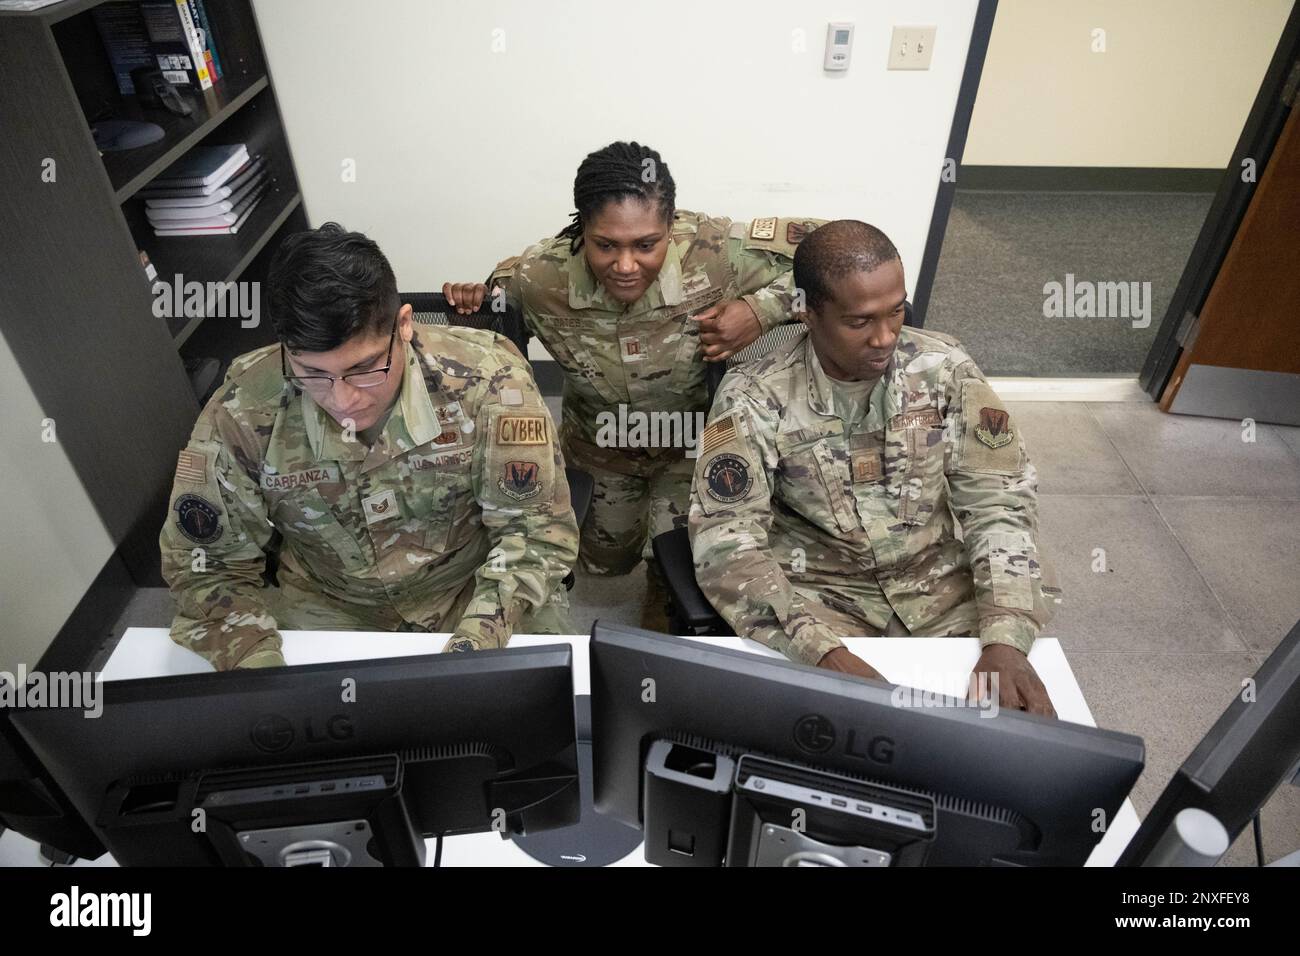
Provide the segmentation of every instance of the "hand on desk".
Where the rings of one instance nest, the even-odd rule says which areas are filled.
[[[883,681],[885,678],[869,664],[855,655],[845,647],[841,646],[834,649],[823,656],[818,663],[818,667],[842,673],[865,677]]]
[[[971,676],[968,697],[973,701],[979,697],[978,677],[982,674],[996,674],[999,707],[1017,709],[1054,718],[1057,716],[1042,682],[1024,653],[1009,645],[1001,644],[990,644],[984,648]],[[988,686],[986,678],[985,692]]]

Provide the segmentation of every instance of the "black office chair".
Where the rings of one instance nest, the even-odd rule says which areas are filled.
[[[692,551],[687,528],[681,527],[656,536],[652,542],[652,550],[668,589],[667,615],[674,634],[697,635],[733,635],[734,631],[712,606],[699,587],[695,577]],[[756,360],[797,338],[805,329],[803,322],[795,321],[778,325],[723,362],[709,364],[707,379],[710,406],[726,371],[736,366]],[[912,304],[908,300],[905,304],[904,326],[914,327]]]
[[[510,339],[522,355],[527,358],[529,334],[518,309],[508,306],[504,312],[496,312],[491,309],[491,299],[486,299],[477,311],[464,315],[457,313],[441,293],[421,293],[400,293],[401,302],[413,305],[413,319],[416,323],[428,325],[460,326],[494,331]]]

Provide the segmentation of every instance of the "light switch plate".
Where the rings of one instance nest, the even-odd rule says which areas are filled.
[[[888,70],[929,70],[937,27],[931,26],[895,26],[892,34],[888,66]]]

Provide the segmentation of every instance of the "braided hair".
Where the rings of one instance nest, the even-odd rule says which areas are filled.
[[[668,168],[657,151],[634,142],[615,142],[586,156],[578,168],[574,183],[574,204],[577,208],[571,217],[572,221],[556,237],[570,239],[570,254],[576,254],[583,242],[583,228],[608,202],[633,197],[655,205],[665,221],[671,223],[675,210],[675,183]]]

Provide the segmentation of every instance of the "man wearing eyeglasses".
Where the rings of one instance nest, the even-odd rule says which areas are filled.
[[[400,302],[392,269],[374,241],[332,223],[286,238],[271,264],[267,303],[281,343],[236,358],[225,382],[205,407],[178,462],[170,507],[161,535],[163,572],[178,606],[170,635],[222,669],[284,665],[277,628],[452,631],[448,651],[505,646],[513,632],[566,633],[569,629],[564,578],[576,560],[578,534],[553,423],[524,359],[509,341],[486,331],[435,326],[414,330],[411,305]],[[267,553],[276,530],[282,537],[277,591],[262,585]]]

